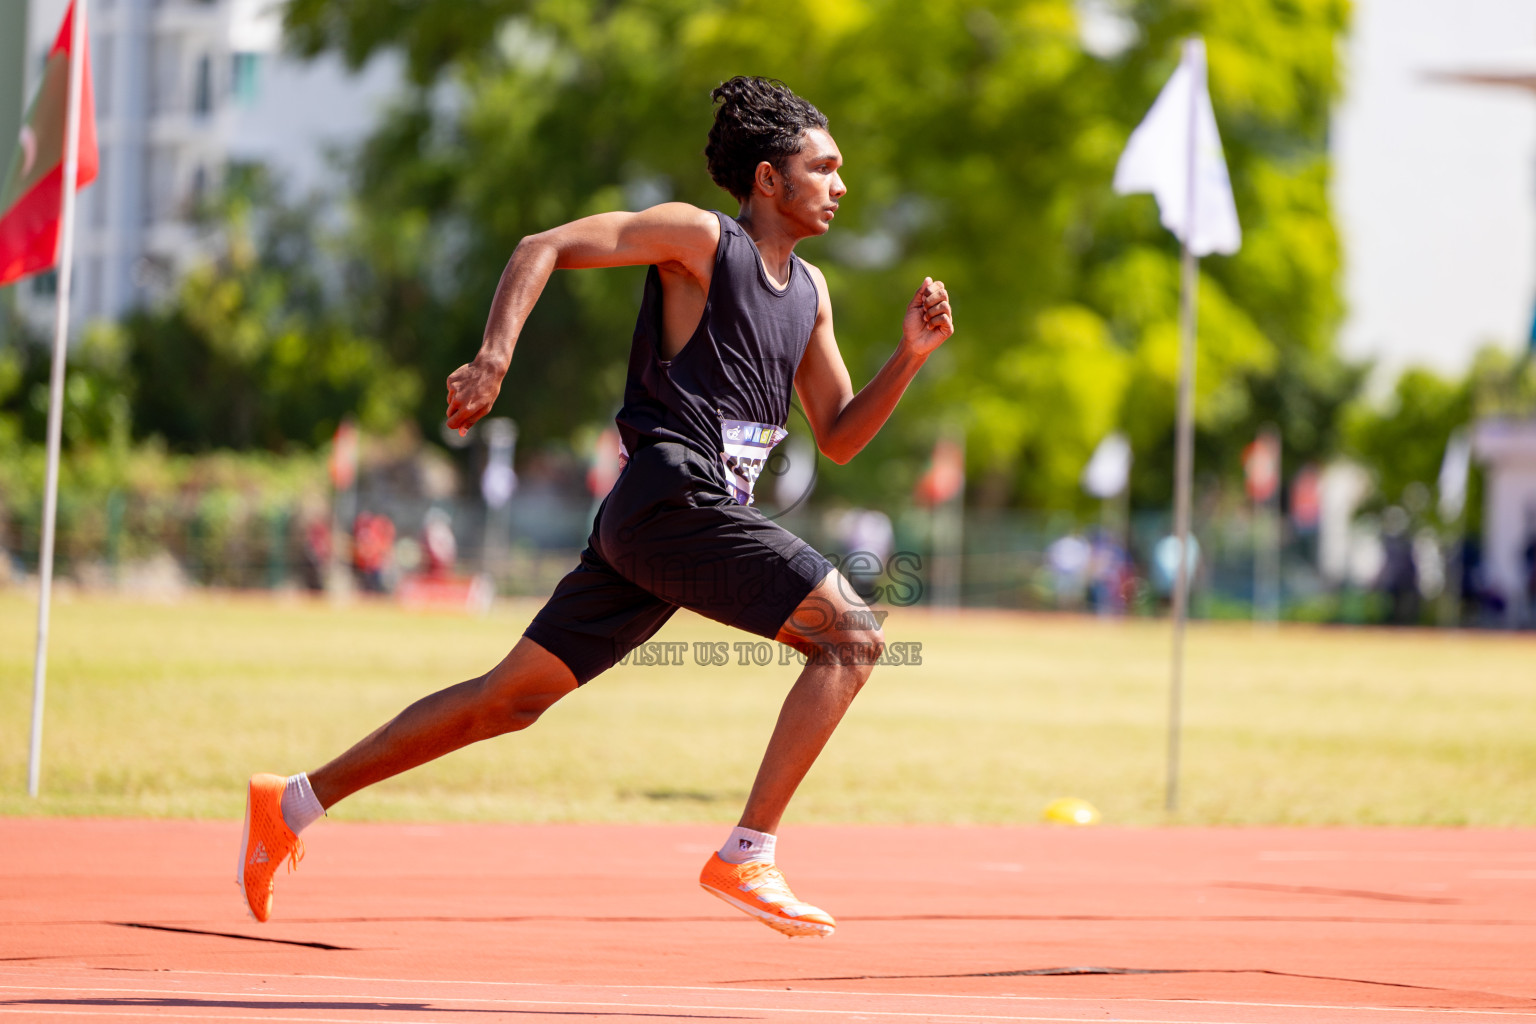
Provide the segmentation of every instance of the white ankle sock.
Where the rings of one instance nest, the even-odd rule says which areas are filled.
[[[296,835],[312,823],[325,815],[325,810],[316,797],[305,772],[287,778],[281,802],[282,815],[286,824]]]
[[[728,863],[737,864],[752,862],[773,862],[775,854],[776,836],[737,826],[732,832],[726,842],[719,851],[720,858]]]

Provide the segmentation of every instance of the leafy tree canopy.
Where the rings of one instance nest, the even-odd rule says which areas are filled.
[[[420,398],[420,375],[414,368],[394,364],[378,343],[356,332],[331,302],[320,272],[330,264],[316,243],[317,209],[281,205],[260,167],[238,170],[228,192],[206,216],[220,223],[219,249],[184,275],[171,302],[131,313],[121,327],[132,389],[132,425],[136,436],[162,438],[173,450],[310,448],[327,442],[342,418],[351,414],[376,431],[387,432],[411,415]]]
[[[1489,344],[1477,353],[1469,370],[1459,378],[1448,378],[1421,367],[1408,368],[1398,379],[1384,402],[1352,402],[1341,418],[1346,452],[1371,468],[1375,476],[1377,504],[1400,503],[1414,485],[1433,491],[1438,481],[1445,449],[1453,433],[1482,416],[1524,417],[1536,414],[1536,362]]]

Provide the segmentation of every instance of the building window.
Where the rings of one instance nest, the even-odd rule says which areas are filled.
[[[104,303],[105,261],[102,257],[92,257],[87,264],[87,292],[86,307],[82,314],[82,319],[101,317],[105,315]]]
[[[152,75],[150,81],[149,107],[151,116],[155,116],[173,113],[177,109],[178,76],[180,69],[180,51],[174,39],[158,36],[151,41],[150,47]]]
[[[109,223],[109,191],[106,184],[112,180],[108,171],[109,159],[109,152],[106,146],[100,146],[98,150],[98,172],[96,181],[91,185],[88,192],[91,214],[90,223],[93,228],[105,228]]]
[[[204,165],[197,165],[192,174],[189,197],[189,215],[195,216],[200,212],[207,195],[207,174]]]
[[[233,54],[232,90],[235,102],[243,106],[253,106],[258,97],[258,80],[259,54],[251,52],[241,52]]]
[[[112,114],[112,103],[115,91],[112,86],[112,74],[114,51],[114,37],[108,36],[96,41],[92,55],[93,67],[95,113],[98,119],[109,119]]]
[[[200,117],[209,115],[213,110],[212,60],[205,54],[199,57],[197,64],[194,98],[194,113]]]
[[[157,146],[146,149],[144,162],[143,223],[148,225],[175,217],[176,192],[174,152],[172,148]]]
[[[54,297],[57,293],[57,272],[53,269],[36,274],[32,279],[32,292],[34,296],[43,297]]]

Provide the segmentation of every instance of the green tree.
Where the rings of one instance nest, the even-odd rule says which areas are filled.
[[[1351,410],[1346,429],[1350,451],[1372,471],[1380,499],[1388,504],[1402,501],[1405,492],[1412,484],[1433,487],[1437,479],[1446,445],[1454,430],[1468,426],[1474,407],[1472,377],[1452,381],[1424,368],[1409,368],[1398,379],[1390,397],[1380,409],[1361,406]]]
[[[1148,197],[1116,198],[1108,186],[1125,140],[1173,69],[1180,38],[1198,31],[1207,39],[1212,87],[1246,236],[1241,253],[1203,265],[1198,419],[1202,460],[1237,473],[1236,453],[1263,422],[1303,426],[1308,454],[1335,444],[1330,417],[1359,381],[1333,354],[1339,250],[1327,199],[1326,122],[1339,82],[1335,47],[1347,20],[1347,0],[1128,0],[1120,7],[1135,42],[1107,59],[1083,51],[1072,0],[791,0],[766,7],[737,0],[443,0],[426,6],[391,0],[291,0],[286,21],[290,41],[304,54],[335,50],[357,65],[383,49],[403,50],[413,85],[355,158],[356,211],[350,303],[393,360],[437,381],[475,350],[498,274],[519,237],[575,216],[676,198],[735,211],[702,170],[710,87],[737,72],[781,77],[825,110],[844,154],[850,195],[831,234],[802,248],[829,276],[844,354],[861,383],[891,351],[901,308],[924,273],[944,278],[956,300],[958,329],[869,452],[822,484],[880,501],[905,494],[941,421],[962,420],[978,493],[993,501],[1065,508],[1081,502],[1076,476],[1099,438],[1119,426],[1134,439],[1140,501],[1167,502],[1176,353],[1177,252]],[[613,271],[557,276],[529,323],[501,400],[532,442],[565,438],[617,407],[640,272]],[[432,388],[418,414],[426,426],[442,415]]]
[[[68,354],[61,438],[68,448],[125,448],[130,438],[132,384],[126,372],[126,352],[122,333],[106,323],[89,324]],[[15,458],[21,446],[44,444],[49,405],[52,352],[51,339],[29,326],[14,307],[10,290],[0,294],[0,450]]]
[[[1464,375],[1451,379],[1423,367],[1412,367],[1401,373],[1390,395],[1382,402],[1357,401],[1348,408],[1342,420],[1346,451],[1372,471],[1376,484],[1376,501],[1386,504],[1401,502],[1411,485],[1435,489],[1446,447],[1454,431],[1470,427],[1478,417],[1501,415],[1523,417],[1536,413],[1536,363],[1524,356],[1513,356],[1495,345],[1481,347]]]
[[[314,240],[318,210],[281,205],[260,169],[246,169],[210,216],[221,225],[218,253],[194,266],[182,279],[169,302],[130,313],[122,327],[130,376],[133,431],[138,438],[160,437],[172,450],[313,448],[327,441],[342,418],[355,415],[370,429],[386,433],[411,414],[420,397],[420,371],[395,364],[377,342],[355,331],[324,287],[320,274],[328,262]]]

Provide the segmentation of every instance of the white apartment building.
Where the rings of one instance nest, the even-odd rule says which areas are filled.
[[[72,322],[77,327],[97,318],[113,318],[164,293],[210,243],[190,217],[200,201],[219,188],[232,161],[259,161],[269,163],[295,195],[335,182],[324,155],[361,137],[400,82],[394,63],[378,60],[358,76],[348,75],[334,57],[306,63],[280,53],[280,0],[90,0],[88,17],[100,159],[98,180],[80,195],[76,222]],[[31,97],[67,5],[67,0],[28,0],[27,97]],[[41,326],[51,322],[54,279],[44,274],[18,285],[23,311]]]

